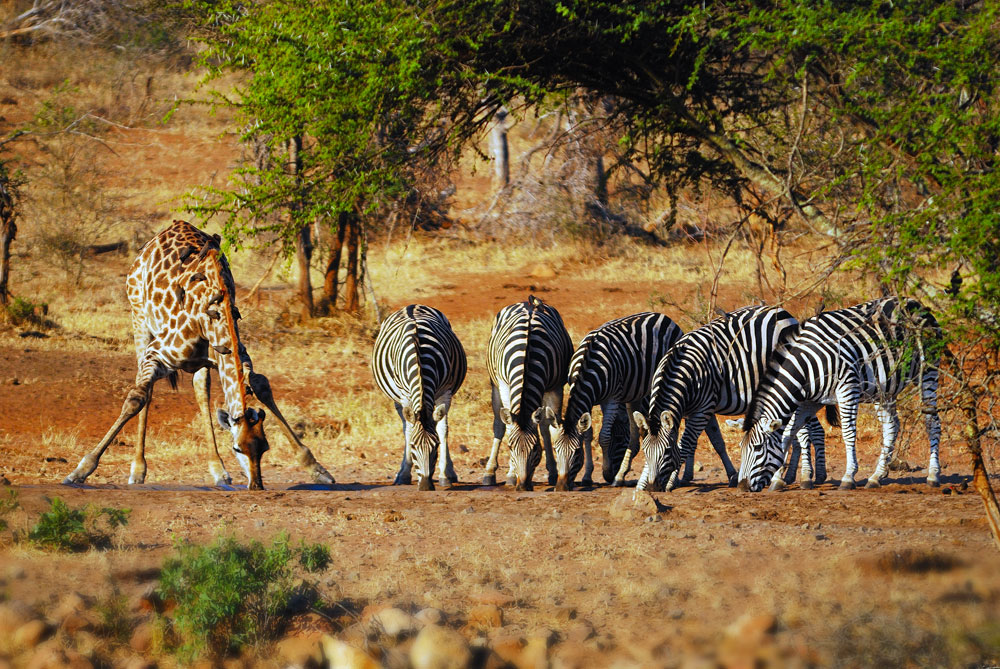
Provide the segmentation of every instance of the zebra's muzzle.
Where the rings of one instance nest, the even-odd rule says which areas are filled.
[[[431,477],[427,476],[423,476],[419,478],[418,486],[418,490],[423,491],[432,491],[435,489]]]
[[[749,492],[751,491],[748,479],[743,479],[739,481],[737,486],[737,490],[744,492]]]
[[[566,475],[560,475],[557,479],[555,486],[555,490],[561,492],[570,491],[573,489],[573,485]]]

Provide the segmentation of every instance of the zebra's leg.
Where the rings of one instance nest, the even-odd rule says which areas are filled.
[[[403,427],[404,445],[404,451],[401,466],[394,480],[394,485],[407,485],[411,484],[412,480],[411,470],[412,466],[409,448],[409,427],[407,422],[403,416],[402,406],[398,401],[395,405],[396,410],[402,422]]]
[[[938,486],[940,469],[939,456],[939,446],[941,431],[940,419],[937,409],[937,397],[938,371],[936,367],[931,366],[924,374],[921,381],[922,411],[925,415],[925,425],[929,441],[929,455],[927,484],[934,487]]]
[[[196,401],[201,413],[206,440],[211,449],[208,453],[208,467],[210,476],[216,486],[229,485],[233,481],[225,468],[218,451],[218,446],[215,436],[210,404],[210,369],[203,368],[194,373],[192,380]]]
[[[639,447],[639,443],[640,437],[638,428],[632,416],[634,410],[643,406],[639,404],[628,403],[625,419],[628,421],[629,431],[629,443],[623,455],[622,461],[614,480],[613,486],[618,487],[624,487],[625,483],[625,479],[631,467],[632,461],[637,454]]]
[[[548,412],[543,409],[550,408],[553,415],[560,416],[563,394],[563,389],[560,385],[558,389],[546,392],[543,396],[542,401],[543,410],[538,414],[539,422],[538,427],[544,450],[547,473],[547,479],[548,485],[554,486],[559,478],[553,450],[550,430],[551,422],[546,416]]]
[[[483,485],[496,486],[496,471],[498,467],[498,457],[501,443],[506,431],[506,426],[500,416],[501,401],[498,389],[491,381],[492,394],[493,422],[493,441],[483,480]]]
[[[858,393],[855,386],[840,386],[837,391],[838,410],[846,456],[845,471],[839,486],[841,490],[849,490],[857,488],[854,477],[858,469],[858,465],[855,446],[856,440],[858,405]]]
[[[582,441],[582,447],[584,451],[584,471],[581,483],[584,487],[589,487],[593,486],[593,476],[594,466],[592,452],[593,432],[593,428],[589,428],[581,435]]]
[[[813,470],[810,446],[813,444],[813,435],[815,431],[815,427],[819,426],[820,438],[822,438],[822,428],[814,415],[806,421],[805,427],[796,434],[796,438],[800,446],[802,457],[801,466],[799,474],[800,478],[800,487],[804,489],[814,489]],[[820,444],[819,448],[823,448]]]
[[[804,429],[797,432],[792,442],[783,480],[785,484],[792,484],[795,480],[800,457],[802,457],[802,463],[805,467],[808,460],[808,439]]]
[[[614,429],[618,415],[624,407],[614,400],[610,400],[601,405],[603,419],[601,429],[598,435],[598,440],[602,453],[602,475],[606,483],[612,483],[615,479],[615,474],[620,463],[617,458]]]
[[[727,448],[715,415],[710,413],[707,417],[707,422],[704,429],[710,441],[722,463],[728,480],[728,487],[736,487],[738,480],[738,472],[728,456]]]
[[[439,403],[435,408],[433,416],[436,422],[436,431],[439,438],[438,467],[438,482],[441,487],[447,487],[459,481],[453,465],[448,444],[448,429],[447,416],[450,405],[451,398],[450,394],[440,399]]]
[[[796,444],[795,437],[802,429],[809,416],[815,413],[816,409],[800,406],[793,414],[782,435],[782,461],[783,465],[772,477],[769,491],[773,492],[783,490],[787,485],[785,479],[789,467],[788,460]]]
[[[871,489],[879,488],[881,484],[888,476],[888,466],[892,458],[899,429],[899,419],[894,402],[876,403],[876,410],[878,418],[882,426],[883,435],[881,452],[875,470],[869,477],[865,487]]]
[[[692,481],[694,469],[694,457],[698,440],[708,421],[706,414],[691,414],[684,419],[684,430],[681,436],[678,451],[677,469],[671,475],[664,489],[669,491],[681,485],[686,485]],[[681,463],[684,462],[684,472],[680,473]],[[660,477],[664,472],[657,472],[653,474]]]
[[[809,433],[809,441],[812,447],[814,455],[814,463],[813,482],[816,486],[824,482],[827,476],[825,452],[825,433],[822,425],[817,418],[816,420],[807,423],[806,428]]]

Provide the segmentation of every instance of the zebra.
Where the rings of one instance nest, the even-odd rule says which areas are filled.
[[[682,334],[680,328],[665,314],[643,312],[610,321],[587,334],[576,349],[570,363],[569,381],[569,397],[562,422],[549,407],[544,412],[551,424],[549,429],[557,468],[556,490],[569,490],[585,461],[583,485],[590,485],[593,468],[591,444],[593,438],[591,410],[596,403],[602,407],[603,421],[599,439],[603,456],[603,478],[617,486],[624,486],[624,480],[639,445],[639,429],[632,417],[634,411],[647,412],[650,382],[659,360]],[[615,438],[617,432],[623,434],[627,423],[629,439]]]
[[[651,385],[650,409],[648,417],[636,411],[632,418],[648,435],[640,442],[647,464],[637,488],[660,490],[673,487],[682,461],[686,464],[680,481],[686,483],[692,479],[695,451],[699,435],[704,430],[722,462],[731,487],[737,485],[737,471],[730,460],[715,414],[732,415],[745,413],[773,350],[797,331],[799,322],[787,311],[778,307],[748,306],[723,315],[708,324],[680,337],[658,364]],[[802,483],[805,488],[813,487],[811,464],[808,455],[810,441],[816,448],[816,484],[826,479],[823,428],[815,417],[811,417],[798,436],[804,449]],[[678,460],[677,439],[681,417],[686,421]],[[793,480],[795,468],[793,464],[789,476]]]
[[[899,427],[895,401],[904,387],[919,380],[925,422],[930,444],[927,484],[938,486],[940,421],[937,410],[938,365],[942,343],[941,330],[931,313],[916,300],[886,297],[836,311],[824,312],[804,321],[797,335],[776,351],[748,409],[741,446],[740,490],[761,490],[781,464],[791,436],[822,405],[837,402],[846,452],[846,469],[839,488],[855,489],[854,476],[858,469],[855,448],[858,403],[874,403],[883,431],[883,445],[877,466],[867,482],[867,488],[877,488],[886,477]],[[781,487],[779,478],[772,487]]]
[[[422,305],[409,305],[391,314],[380,326],[372,356],[372,370],[377,385],[388,398],[392,400],[402,421],[405,447],[401,467],[395,478],[394,485],[411,483],[411,468],[416,471],[419,490],[433,490],[432,464],[437,458],[439,483],[443,488],[458,481],[448,448],[447,414],[453,397],[463,383],[468,368],[464,350],[445,315],[436,309]]]
[[[556,413],[561,409],[569,362],[573,349],[572,342],[558,311],[531,294],[527,301],[505,307],[496,315],[488,345],[487,364],[491,382],[493,416],[493,442],[483,481],[484,485],[496,485],[496,474],[500,444],[506,432],[510,451],[510,463],[506,482],[520,490],[531,490],[533,473],[540,461],[539,428],[541,423],[541,438],[544,443],[549,479],[554,482],[556,469],[552,454],[548,420],[544,417],[543,406]]]

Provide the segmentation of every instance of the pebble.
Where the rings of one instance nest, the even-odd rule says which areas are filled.
[[[35,648],[47,636],[49,629],[48,625],[44,621],[35,619],[27,622],[19,627],[13,634],[13,642],[16,647],[27,649]]]
[[[289,667],[305,667],[320,666],[322,651],[317,637],[291,636],[283,639],[275,645],[276,655],[282,660],[282,666]]]
[[[443,623],[445,618],[444,613],[439,609],[432,607],[428,607],[419,611],[414,615],[414,619],[422,626],[431,625],[437,625]]]
[[[394,639],[398,639],[415,632],[417,628],[417,624],[411,615],[398,608],[393,607],[381,610],[372,617],[372,622],[379,627],[388,636]]]
[[[469,609],[468,618],[470,624],[485,627],[501,627],[503,624],[503,614],[502,609],[493,604],[480,604]]]
[[[410,661],[413,669],[466,669],[470,664],[473,658],[469,646],[462,635],[451,629],[435,625],[428,625],[418,634],[410,652]]]
[[[339,669],[379,669],[379,664],[372,658],[362,651],[333,637],[326,635],[321,639],[322,653],[328,667],[335,667]]]
[[[10,638],[18,628],[35,618],[35,611],[27,604],[18,600],[7,601],[0,603],[0,638]]]

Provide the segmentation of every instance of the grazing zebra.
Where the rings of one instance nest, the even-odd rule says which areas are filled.
[[[528,301],[504,307],[496,316],[488,345],[487,366],[491,378],[494,438],[483,484],[495,486],[500,444],[506,432],[510,451],[510,463],[507,479],[508,485],[516,485],[517,490],[531,490],[533,473],[540,461],[539,426],[541,422],[541,438],[544,443],[549,479],[555,479],[556,469],[552,453],[548,419],[544,417],[543,405],[554,412],[560,412],[570,357],[573,349],[571,339],[557,310],[531,294]]]
[[[439,485],[446,486],[457,481],[448,447],[447,413],[453,396],[463,384],[467,368],[466,353],[444,314],[433,308],[421,305],[409,305],[392,314],[381,324],[373,351],[372,368],[376,383],[385,395],[392,400],[403,423],[405,448],[401,467],[395,478],[395,485],[411,483],[411,467],[415,470],[420,490],[433,490],[432,464],[437,458]]]
[[[641,443],[646,462],[645,474],[638,483],[638,489],[662,490],[669,479],[671,488],[681,464],[677,459],[677,438],[681,418],[686,421],[680,448],[680,458],[686,465],[681,481],[685,483],[692,479],[696,446],[701,431],[705,431],[723,464],[731,486],[737,485],[737,471],[730,460],[715,414],[732,415],[745,413],[751,402],[752,394],[765,370],[772,351],[797,331],[799,322],[785,310],[777,307],[751,306],[728,313],[699,328],[680,337],[658,365],[651,386],[649,418],[637,412],[633,419],[647,434]],[[806,424],[817,450],[817,483],[825,480],[825,461],[823,447],[823,428],[814,416]],[[803,429],[799,441],[804,444],[803,471],[803,487],[812,487],[810,462],[808,456],[809,438]],[[794,479],[794,465],[789,475]]]
[[[878,463],[866,486],[875,489],[886,476],[899,427],[895,401],[904,387],[919,380],[930,450],[927,484],[937,486],[939,470],[938,449],[940,430],[936,396],[941,335],[937,322],[925,307],[915,300],[887,297],[844,309],[822,313],[805,321],[796,336],[775,352],[748,411],[741,448],[740,489],[760,491],[781,464],[792,434],[822,405],[837,402],[848,462],[840,487],[853,490],[858,467],[855,450],[858,403],[874,403],[883,429],[883,446]],[[781,487],[777,479],[773,487]]]
[[[570,489],[586,455],[583,485],[590,485],[593,466],[591,455],[591,408],[598,403],[602,407],[603,421],[599,439],[603,455],[603,475],[605,480],[621,487],[639,445],[639,431],[632,417],[634,411],[645,413],[648,405],[650,382],[659,360],[682,334],[681,329],[668,317],[659,313],[644,312],[610,321],[587,334],[577,348],[571,360],[568,380],[570,385],[569,396],[563,421],[559,422],[557,415],[547,408],[544,413],[552,423],[550,430],[557,469],[557,490]],[[623,434],[627,423],[629,438],[616,437],[616,433]]]

